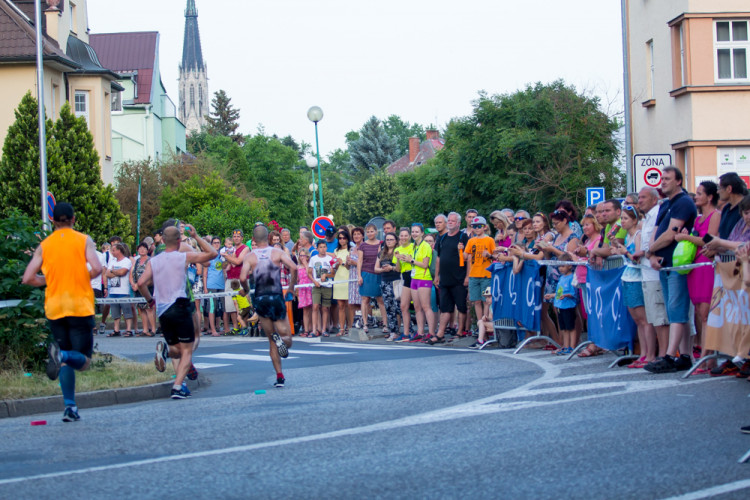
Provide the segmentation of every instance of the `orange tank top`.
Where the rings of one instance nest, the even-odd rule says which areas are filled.
[[[41,243],[42,253],[42,272],[46,278],[47,286],[45,294],[45,312],[48,319],[53,320],[65,317],[82,317],[94,315],[94,295],[87,266],[86,251],[87,236],[70,228],[56,230]]]

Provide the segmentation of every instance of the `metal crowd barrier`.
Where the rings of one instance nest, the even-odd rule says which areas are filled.
[[[513,354],[518,354],[525,346],[533,342],[541,340],[553,345],[558,349],[561,348],[560,344],[550,337],[545,335],[541,335],[541,330],[534,335],[523,340],[520,345],[518,345]],[[612,256],[605,259],[602,266],[602,270],[608,270],[618,268],[625,265],[625,258],[622,256]],[[553,266],[570,265],[588,265],[588,262],[576,262],[552,260],[543,260],[537,262],[541,265]],[[516,329],[517,327],[512,320],[500,320],[495,323],[495,329],[506,329],[511,328]],[[590,341],[586,341],[577,346],[567,359],[569,360],[582,348],[591,343]]]

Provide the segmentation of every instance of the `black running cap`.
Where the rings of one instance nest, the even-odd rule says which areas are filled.
[[[53,220],[59,222],[65,222],[73,219],[74,215],[74,210],[71,204],[63,202],[56,204],[53,211]]]

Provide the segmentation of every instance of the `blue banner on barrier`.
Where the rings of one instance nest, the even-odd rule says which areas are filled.
[[[589,267],[587,275],[587,300],[585,305],[588,316],[588,339],[600,347],[610,350],[614,350],[626,347],[633,349],[633,342],[636,332],[636,327],[624,303],[622,295],[621,277],[625,269],[624,267],[608,270],[597,270]]]
[[[526,261],[518,274],[514,274],[510,264],[494,264],[489,269],[492,273],[493,320],[510,319],[520,323],[526,329],[532,331],[539,331],[541,320],[542,285],[539,273],[540,266],[535,261]]]

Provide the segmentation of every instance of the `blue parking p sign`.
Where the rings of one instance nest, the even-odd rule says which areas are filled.
[[[587,207],[595,205],[605,200],[605,187],[586,187],[586,193]]]

